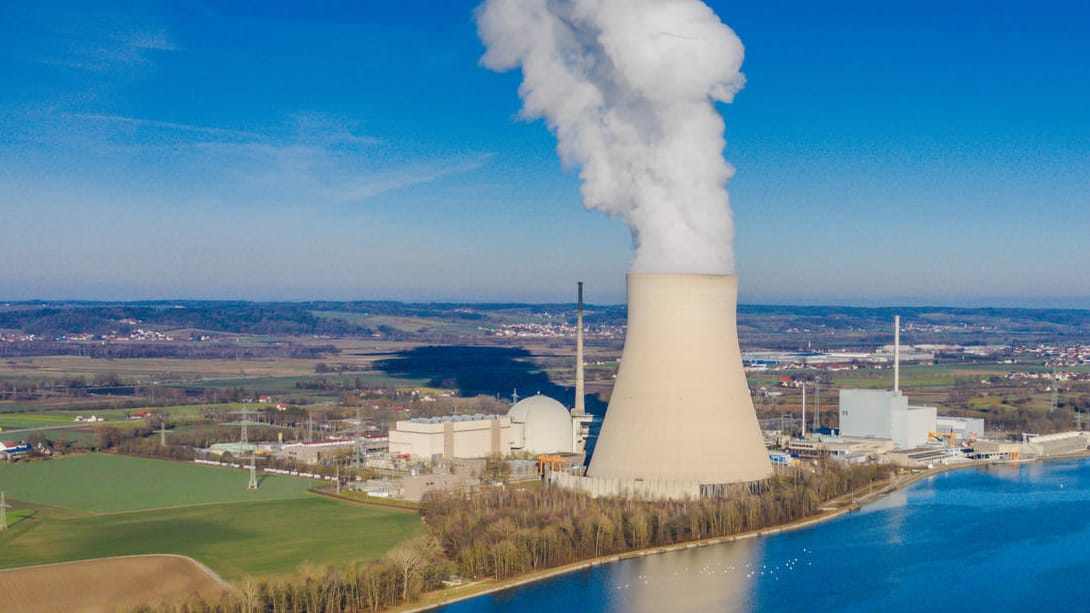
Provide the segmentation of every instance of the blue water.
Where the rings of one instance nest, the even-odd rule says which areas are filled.
[[[805,530],[634,559],[583,570],[440,608],[445,613],[476,613],[498,611],[725,611],[835,611],[858,612],[931,611],[1090,611],[1090,460],[982,467],[935,475],[850,514]]]

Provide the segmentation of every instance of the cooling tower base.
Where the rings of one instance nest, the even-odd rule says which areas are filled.
[[[693,481],[665,480],[638,480],[585,477],[563,472],[549,472],[546,477],[547,484],[582,492],[594,497],[617,497],[644,500],[679,499],[693,499],[705,497],[723,497],[735,493],[750,493],[763,489],[765,481],[757,481],[749,483],[722,483],[710,484]]]

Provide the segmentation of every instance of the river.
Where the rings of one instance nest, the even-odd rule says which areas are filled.
[[[1090,459],[972,468],[933,475],[856,511],[810,528],[770,536],[631,559],[569,573],[442,607],[444,613],[619,611],[631,612],[716,611],[731,612],[772,611],[1073,611],[1090,610]]]

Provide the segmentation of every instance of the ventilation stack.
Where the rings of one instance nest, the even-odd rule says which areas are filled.
[[[580,280],[578,287],[576,347],[576,368],[575,395],[572,416],[582,416],[586,415],[585,408],[584,356],[583,303],[583,284]]]
[[[728,484],[760,481],[771,477],[772,470],[759,427],[742,364],[736,325],[737,275],[678,274],[629,274],[627,278],[628,327],[619,371],[594,453],[586,473],[589,483],[582,486],[598,493],[628,492],[647,497],[679,498],[722,494]]]

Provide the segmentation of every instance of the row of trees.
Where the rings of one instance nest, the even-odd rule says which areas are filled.
[[[77,304],[46,305],[26,304],[0,310],[0,328],[15,330],[45,338],[53,338],[77,334],[107,335],[112,334],[127,334],[138,328],[192,329],[242,334],[305,335],[370,335],[373,331],[342,319],[317,316],[307,303],[195,302],[183,304],[140,305],[134,304],[97,305]]]
[[[849,467],[831,463],[787,472],[774,478],[763,492],[754,494],[740,487],[725,497],[678,501],[644,501],[594,497],[559,488],[516,488],[488,489],[468,497],[458,492],[432,492],[425,497],[422,513],[429,531],[466,575],[503,578],[599,556],[726,535],[778,525],[816,514],[822,503],[889,477],[889,466],[873,465]]]
[[[265,344],[241,345],[233,341],[197,342],[186,340],[143,342],[127,340],[115,341],[67,341],[38,340],[0,343],[0,357],[24,357],[70,355],[104,359],[164,358],[193,359],[241,359],[286,358],[315,359],[339,353],[339,348],[331,344],[315,345],[287,342]]]
[[[416,600],[422,592],[439,588],[442,580],[455,569],[442,553],[434,537],[425,535],[403,543],[377,562],[356,565],[343,570],[331,568],[323,569],[308,565],[293,579],[277,581],[251,579],[243,580],[237,592],[225,594],[217,600],[208,600],[199,596],[193,596],[181,602],[148,606],[137,609],[140,613],[242,613],[374,612]]]

